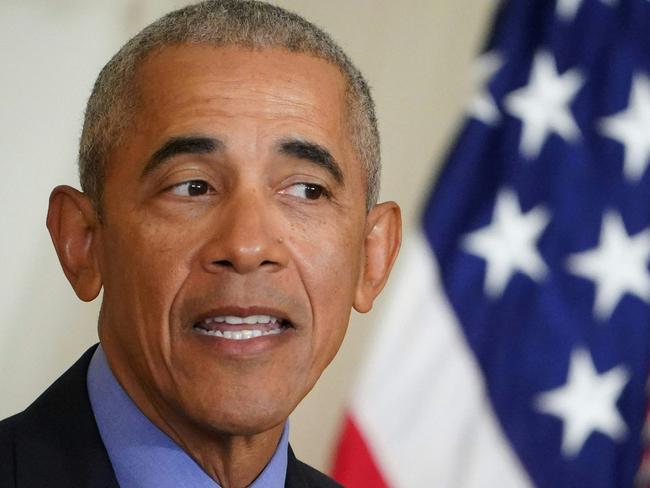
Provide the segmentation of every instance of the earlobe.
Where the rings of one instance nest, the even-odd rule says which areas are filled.
[[[97,258],[95,240],[99,225],[94,208],[89,198],[81,192],[69,186],[58,186],[51,193],[47,217],[47,226],[60,262],[64,272],[78,297],[85,301],[90,301],[97,297],[102,285],[102,280]]]
[[[385,202],[374,207],[368,215],[367,220],[366,235],[364,244],[365,262],[358,283],[354,303],[354,307],[358,312],[365,313],[371,309],[374,300],[384,287],[399,250],[401,242],[401,214],[399,206],[394,202]]]

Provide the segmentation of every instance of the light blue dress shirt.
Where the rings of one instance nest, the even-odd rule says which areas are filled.
[[[208,476],[197,463],[170,438],[153,424],[138,408],[118,383],[109,366],[100,345],[92,357],[87,376],[87,383],[91,406],[102,438],[119,484],[123,488],[220,488],[218,483]],[[283,488],[285,484],[288,450],[288,421],[277,448],[269,463],[249,488]]]

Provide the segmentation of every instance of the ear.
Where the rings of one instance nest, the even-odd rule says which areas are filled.
[[[386,202],[375,206],[369,213],[366,220],[366,231],[364,244],[365,262],[357,286],[354,303],[354,307],[358,312],[365,313],[371,310],[374,300],[383,288],[386,282],[391,269],[397,256],[401,242],[401,214],[399,206],[394,202]]]
[[[101,274],[99,269],[95,242],[99,224],[93,204],[85,194],[69,186],[58,186],[51,193],[47,218],[47,226],[64,273],[79,298],[84,301],[90,301],[97,297],[102,285]]]

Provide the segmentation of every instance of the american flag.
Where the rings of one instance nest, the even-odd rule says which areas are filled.
[[[641,440],[647,401],[646,386],[650,363],[650,0],[512,0],[501,3],[487,47],[476,63],[477,93],[469,105],[467,120],[426,205],[419,235],[413,236],[403,255],[398,288],[351,403],[333,473],[348,487],[548,487],[615,488],[635,486],[642,454]],[[371,475],[374,484],[362,484]]]

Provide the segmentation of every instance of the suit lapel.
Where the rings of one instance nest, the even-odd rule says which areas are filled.
[[[287,469],[285,484],[285,488],[308,488],[309,486],[302,470],[300,463],[295,456],[295,455],[290,445],[288,448]]]
[[[47,486],[53,488],[65,487],[92,488],[118,488],[114,473],[96,425],[88,397],[86,382],[86,372],[96,346],[89,350],[21,415],[16,425],[15,435],[16,445],[16,474],[18,487]]]

